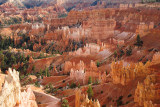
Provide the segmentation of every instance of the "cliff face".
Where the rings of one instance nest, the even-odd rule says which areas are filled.
[[[0,90],[0,106],[3,107],[13,107],[15,106],[26,107],[27,104],[27,107],[37,107],[37,104],[35,100],[35,97],[31,89],[29,88],[26,93],[25,91],[21,93],[21,88],[19,78],[19,72],[16,71],[9,68],[8,76],[7,74],[4,79],[4,84],[2,86],[2,90]]]
[[[91,29],[91,35],[89,35],[93,38],[98,39],[100,38],[101,39],[105,39],[109,37],[112,37],[114,34],[114,30],[116,26],[116,21],[113,19],[96,19],[85,21],[83,23],[83,27],[86,29]],[[95,16],[96,18],[100,16]],[[102,18],[104,18],[103,16]]]
[[[129,37],[133,36],[137,34],[143,35],[147,34],[150,30],[154,29],[154,26],[158,26],[157,24],[159,21],[160,15],[158,14],[156,14],[156,12],[159,13],[156,9],[151,11],[151,10],[144,9],[139,11],[133,8],[128,8],[130,9],[104,9],[94,10],[86,11],[88,10],[80,11],[71,11],[69,12],[67,17],[59,19],[50,19],[44,18],[44,23],[50,25],[50,28],[56,28],[64,26],[68,26],[73,28],[74,27],[78,27],[79,31],[76,29],[72,31],[76,31],[73,33],[66,33],[64,34],[70,38],[70,37],[74,37],[74,36],[78,38],[83,37],[90,37],[93,39],[104,39],[116,36],[120,37],[118,42],[117,43],[121,43],[124,44],[123,38],[127,36]],[[67,32],[71,32],[71,29],[68,29]],[[116,39],[114,38],[115,43],[116,43]]]

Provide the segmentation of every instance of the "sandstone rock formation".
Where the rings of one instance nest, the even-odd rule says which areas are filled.
[[[152,63],[155,64],[156,64],[160,63],[160,52],[158,52],[154,54],[152,59]]]
[[[75,107],[100,107],[99,101],[98,100],[94,101],[93,101],[91,100],[93,99],[89,100],[87,95],[83,94],[82,94],[80,89],[76,89],[75,92]]]
[[[79,48],[79,49],[73,52],[70,52],[69,55],[73,55],[82,56],[93,55],[98,54],[101,50],[102,52],[104,48],[105,49],[106,45],[105,47],[105,44],[102,43],[101,45],[96,44],[92,43],[88,44],[86,44],[83,48]]]
[[[72,69],[71,68],[70,74],[70,78],[78,81],[84,83],[85,73],[84,69],[77,70],[75,71]]]
[[[15,105],[20,103],[20,88],[21,88],[19,80],[19,73],[17,71],[9,69],[9,70],[8,74],[5,78],[4,84],[0,93],[0,106],[3,107],[14,107]]]
[[[32,90],[30,89],[32,88],[28,88],[27,91],[25,91],[21,93],[21,97],[19,107],[26,107],[27,104],[27,107],[38,107],[36,101],[35,100],[35,96]]]
[[[95,16],[97,19],[90,20],[86,21],[83,22],[83,27],[87,29],[88,28],[92,29],[91,30],[91,37],[93,37],[97,39],[102,38],[100,39],[105,39],[109,37],[112,37],[114,34],[114,30],[116,26],[116,21],[113,19],[106,19],[104,18],[106,17],[101,17],[105,19],[100,19],[96,17],[100,17],[99,16]]]
[[[111,76],[113,80],[113,83],[118,84],[126,85],[132,80],[133,80],[138,77],[144,77],[151,73],[150,69],[148,68],[151,64],[151,62],[146,62],[148,63],[144,64],[141,62],[140,62],[137,64],[132,64],[125,66],[124,65],[124,61],[120,61],[118,62],[112,62],[111,67],[112,71],[111,72]]]
[[[147,76],[145,80],[144,79],[144,83],[138,83],[137,88],[135,91],[134,101],[139,103],[139,105],[146,107],[158,107],[160,106],[159,101],[160,98],[159,93],[160,93],[159,88],[160,88],[159,85],[160,80],[159,79],[160,73],[155,73],[157,74],[154,74]]]
[[[3,107],[12,107],[17,106],[22,107],[26,107],[27,104],[27,107],[37,107],[37,104],[35,100],[35,97],[31,89],[29,88],[28,88],[26,93],[25,91],[21,93],[21,88],[19,78],[19,72],[18,72],[14,70],[12,72],[12,70],[10,67],[8,71],[8,75],[5,76],[4,83],[2,86],[2,90],[0,90],[0,106]]]
[[[104,72],[98,71],[98,69],[94,62],[92,61],[91,60],[90,66],[86,66],[83,61],[80,61],[80,63],[74,66],[71,66],[70,74],[70,78],[79,82],[82,84],[87,84],[88,82],[89,77],[91,77],[93,81],[94,82],[99,81],[97,82],[105,83],[106,81],[106,73]],[[73,65],[75,64],[73,61]],[[68,62],[67,62],[68,64],[70,63]],[[71,62],[70,64],[72,64]]]

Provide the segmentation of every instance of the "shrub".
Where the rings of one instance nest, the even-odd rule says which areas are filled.
[[[132,49],[130,45],[129,49],[126,49],[126,55],[128,56],[132,55]]]
[[[102,105],[102,107],[106,107],[106,105]]]
[[[118,100],[116,100],[117,104],[117,106],[119,106],[123,105],[122,98],[123,100],[123,96],[120,96]]]
[[[92,84],[94,85],[98,85],[100,83],[98,79],[96,79],[96,81]]]
[[[61,81],[64,83],[65,83],[65,80]]]
[[[128,97],[131,97],[132,95],[133,94],[129,94]]]
[[[36,87],[40,87],[40,83],[37,81],[36,80],[35,85]]]
[[[64,99],[62,102],[62,103],[61,107],[69,107],[68,100]]]
[[[127,101],[126,104],[129,104],[130,102],[131,101]]]
[[[79,89],[81,87],[79,83],[78,86]]]
[[[70,88],[73,88],[71,89],[76,88],[76,84],[72,82],[70,86]]]

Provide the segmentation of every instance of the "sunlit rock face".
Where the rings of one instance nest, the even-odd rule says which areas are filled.
[[[100,104],[98,100],[94,101],[91,100],[93,99],[90,100],[87,95],[83,94],[82,94],[80,89],[76,89],[75,92],[75,107],[100,107]]]
[[[83,82],[84,82],[85,74],[85,73],[84,69],[77,70],[75,71],[72,69],[71,68],[70,74],[70,78],[76,80]]]
[[[160,89],[160,73],[155,69],[154,70],[154,66],[155,68],[158,67],[159,65],[160,53],[158,52],[154,54],[153,57],[151,64],[152,67],[153,65],[153,68],[151,67],[150,70],[154,71],[153,72],[152,74],[147,76],[144,81],[144,82],[139,83],[141,82],[139,82],[135,91],[134,100],[136,102],[141,106],[148,107],[158,107],[160,106],[159,102],[160,96],[159,97]]]
[[[102,19],[99,18],[99,16],[95,16],[96,18],[97,19],[93,19],[86,21],[83,22],[83,27],[86,29],[91,29],[91,35],[89,35],[93,38],[100,39],[105,39],[109,37],[112,37],[114,34],[114,30],[116,26],[116,21],[113,19],[105,19],[105,17],[102,17]]]
[[[11,69],[10,67],[8,70],[8,75],[6,75],[4,79],[4,83],[2,83],[2,89],[0,91],[0,107],[26,107],[27,104],[27,107],[37,107],[37,104],[35,100],[35,95],[34,95],[32,90],[29,88],[28,87],[27,91],[21,92],[21,89],[19,77],[19,72],[16,71]]]
[[[27,107],[38,107],[36,101],[35,100],[35,96],[32,90],[30,89],[32,88],[28,88],[27,91],[22,92],[21,95],[21,101],[19,107],[26,107],[27,104]]]
[[[77,64],[76,65],[74,61],[72,64],[69,60],[66,64],[65,62],[65,70],[70,69],[70,78],[74,80],[79,81],[79,83],[83,84],[87,84],[88,82],[89,77],[91,77],[93,81],[93,82],[98,81],[102,83],[104,83],[106,80],[106,73],[104,72],[98,71],[98,69],[94,61],[91,61],[89,66],[85,66],[87,65],[82,61],[81,61]],[[66,67],[70,67],[71,68],[66,68]]]
[[[158,52],[154,54],[153,57],[152,62],[153,64],[157,64],[160,63],[160,52]]]
[[[80,56],[94,55],[100,53],[98,52],[103,51],[103,48],[104,50],[106,46],[104,46],[106,45],[102,43],[101,45],[96,44],[92,43],[87,44],[89,43],[87,43],[83,48],[79,48],[79,49],[73,52],[70,52],[69,55]]]
[[[2,89],[0,93],[0,106],[3,107],[13,107],[17,104],[19,104],[20,100],[20,90],[21,86],[20,88],[19,76],[19,72],[18,72],[14,70],[12,72],[12,69],[7,70],[9,71],[7,77],[6,75],[5,79]]]
[[[160,93],[159,88],[160,90],[160,78],[159,80],[160,76],[160,73],[158,73],[151,75],[147,76],[145,80],[144,79],[144,83],[138,83],[137,88],[135,91],[134,101],[139,103],[140,106],[149,107],[159,107],[160,105],[160,104],[157,104],[160,98],[159,93]]]
[[[112,62],[111,66],[112,70],[111,72],[111,76],[113,80],[113,83],[118,84],[127,85],[131,80],[135,80],[136,77],[144,77],[151,73],[151,72],[148,67],[151,65],[151,62],[146,62],[148,63],[144,64],[141,62],[140,62],[137,64],[132,64],[125,66],[124,65],[124,61],[120,61],[118,62]]]

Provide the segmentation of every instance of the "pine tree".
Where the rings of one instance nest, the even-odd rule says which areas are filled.
[[[91,85],[90,84],[87,91],[88,95],[88,98],[91,99],[92,98],[94,93],[93,92]]]
[[[47,77],[50,77],[50,74],[48,70],[47,71]]]
[[[141,36],[137,35],[136,43],[133,45],[139,46],[137,47],[142,47],[143,46],[143,42],[140,37]]]
[[[10,59],[11,65],[12,67],[12,64],[16,64],[16,59],[14,55],[11,55],[11,61]]]
[[[98,60],[96,65],[97,65],[98,68],[100,66],[100,62]]]
[[[89,76],[88,84],[91,84],[92,82],[92,78],[90,77]]]
[[[126,55],[128,56],[132,55],[132,49],[130,45],[129,49],[126,49]]]
[[[35,65],[34,64],[32,69],[34,74],[35,72]]]
[[[23,68],[24,73],[25,71],[26,73],[26,69],[27,70],[25,66]]]
[[[40,76],[44,75],[43,74],[43,72],[41,68],[40,70]]]
[[[48,68],[45,68],[45,76],[48,77],[50,76]]]
[[[114,54],[114,58],[118,57],[117,56],[117,51],[115,51]]]

